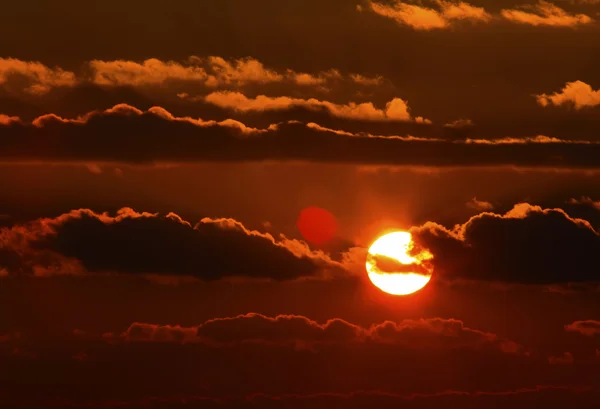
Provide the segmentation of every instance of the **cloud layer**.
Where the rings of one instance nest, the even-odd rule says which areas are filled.
[[[41,219],[0,229],[0,272],[4,275],[31,275],[42,276],[62,274],[113,273],[128,275],[156,275],[160,277],[190,277],[203,280],[234,278],[293,280],[298,278],[351,279],[365,275],[366,249],[353,246],[350,242],[333,255],[310,248],[305,242],[250,230],[236,220],[204,218],[194,226],[173,213],[164,216],[123,208],[114,216],[85,209],[75,210],[54,218]],[[410,229],[416,242],[415,255],[423,247],[432,253],[434,280],[453,283],[468,280],[517,284],[562,285],[577,283],[593,284],[600,281],[594,260],[600,248],[600,235],[588,221],[571,217],[561,209],[547,209],[525,203],[518,204],[504,215],[485,210],[491,205],[475,200],[470,207],[483,211],[464,223],[449,229],[432,221]]]
[[[176,117],[161,107],[154,107],[145,112],[124,103],[103,111],[96,111],[74,119],[68,119],[52,114],[39,117],[29,124],[14,118],[0,122],[0,131],[4,136],[0,141],[0,161],[87,162],[123,162],[127,163],[231,161],[297,160],[340,163],[459,167],[464,166],[499,166],[596,169],[600,166],[600,144],[587,141],[573,141],[541,136],[530,138],[440,140],[405,136],[385,136],[334,130],[311,123],[292,121],[275,124],[263,129],[252,128],[237,120],[209,121],[187,117]],[[386,115],[397,116],[406,112],[402,103],[389,105]]]
[[[312,73],[298,72],[291,69],[277,70],[265,66],[262,62],[250,57],[227,60],[218,56],[199,57],[191,56],[185,61],[162,60],[157,58],[152,58],[141,61],[125,60],[101,60],[95,59],[84,63],[81,72],[72,72],[59,67],[53,68],[36,61],[25,61],[14,58],[0,58],[0,86],[6,87],[13,92],[21,89],[27,93],[40,96],[49,92],[52,88],[63,87],[72,87],[83,84],[91,84],[110,87],[163,87],[167,85],[186,84],[200,86],[210,89],[235,89],[254,84],[263,85],[277,83],[306,87],[325,87],[339,82],[349,86],[370,87],[381,84],[384,80],[380,75],[372,77],[355,73],[343,74],[335,69]]]
[[[346,119],[373,121],[409,121],[413,120],[418,123],[430,123],[432,122],[421,117],[412,118],[406,101],[396,98],[387,103],[385,109],[378,109],[371,103],[356,103],[352,102],[343,105],[315,99],[304,99],[285,97],[270,97],[263,95],[253,98],[249,98],[243,94],[236,92],[215,92],[201,98],[206,102],[223,108],[241,112],[258,112],[288,110],[297,107],[306,108],[310,110],[325,110],[333,116]]]

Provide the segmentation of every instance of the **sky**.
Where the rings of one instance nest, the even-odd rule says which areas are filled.
[[[469,0],[287,0],[141,0],[95,2],[24,0],[3,4],[0,16],[0,368],[0,406],[12,409],[115,408],[124,409],[361,408],[595,408],[600,395],[600,95],[600,0]],[[366,266],[371,243],[393,230],[412,234],[411,255],[430,254],[426,267],[432,278],[423,289],[406,296],[389,295],[371,283]],[[390,273],[415,269],[393,260]]]

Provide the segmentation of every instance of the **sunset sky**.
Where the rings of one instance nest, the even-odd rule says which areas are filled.
[[[123,409],[387,409],[598,408],[600,392],[600,0],[473,0],[467,3],[446,0],[106,0],[5,1],[0,12],[0,408],[10,409],[116,408]],[[424,288],[410,295],[390,295],[373,284],[366,269],[426,277]],[[389,254],[369,255],[369,246],[386,233],[410,232],[410,263]]]

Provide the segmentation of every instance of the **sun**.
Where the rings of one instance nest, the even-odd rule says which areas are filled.
[[[428,250],[421,250],[417,255],[411,255],[414,244],[410,232],[398,231],[383,235],[374,242],[369,249],[366,264],[366,269],[372,283],[384,292],[394,295],[408,295],[421,289],[430,281],[432,274],[431,260],[434,258]]]

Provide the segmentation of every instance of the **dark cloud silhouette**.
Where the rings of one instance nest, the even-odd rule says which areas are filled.
[[[165,216],[137,212],[124,207],[113,217],[88,210],[76,210],[53,219],[42,219],[3,230],[0,252],[0,265],[10,273],[24,272],[37,275],[78,273],[85,271],[97,273],[106,272],[135,274],[185,275],[207,280],[231,277],[273,278],[281,280],[314,275],[326,268],[340,268],[324,254],[310,250],[304,243],[284,238],[276,239],[270,235],[248,230],[240,223],[231,219],[204,219],[194,226],[172,213]]]
[[[437,399],[450,405],[493,396],[536,395],[545,392],[572,392],[571,396],[589,391],[595,381],[581,382],[598,368],[592,365],[584,372],[573,374],[563,365],[552,365],[545,356],[524,353],[523,348],[494,334],[468,327],[459,320],[437,318],[379,322],[371,326],[358,326],[341,319],[318,323],[301,315],[283,315],[272,317],[256,314],[245,314],[239,316],[208,320],[195,327],[134,323],[122,334],[93,335],[79,330],[56,341],[43,336],[22,339],[9,350],[0,350],[0,363],[7,363],[13,371],[0,373],[3,393],[0,402],[35,402],[57,401],[77,404],[97,402],[104,408],[112,401],[140,403],[172,405],[175,397],[200,404],[205,394],[220,403],[249,401],[262,407],[272,401],[280,401],[312,407],[331,407],[331,403],[357,400],[358,407],[371,407],[381,399],[390,404]],[[573,385],[568,388],[546,386],[522,387],[532,380],[538,385]],[[28,384],[38,385],[35,396],[28,395]],[[478,374],[476,381],[464,374]],[[17,356],[13,348],[21,348]]]
[[[130,409],[226,409],[242,408],[291,409],[324,409],[335,407],[350,409],[360,409],[374,407],[382,409],[392,409],[400,406],[407,409],[429,409],[433,407],[458,407],[466,409],[492,409],[508,407],[543,407],[547,409],[562,409],[566,407],[581,409],[593,407],[586,404],[599,398],[598,393],[588,387],[541,385],[540,386],[498,391],[469,391],[449,390],[437,393],[412,393],[403,394],[386,392],[378,390],[349,392],[345,393],[335,392],[324,392],[305,394],[291,394],[277,395],[262,393],[255,393],[245,396],[220,398],[216,397],[195,395],[164,398],[154,398],[80,403],[73,401],[66,403],[47,402],[33,399],[13,404],[14,409],[29,409],[33,405],[50,409],[74,409],[94,407]]]
[[[162,216],[123,208],[114,216],[85,209],[72,211],[54,218],[36,220],[3,228],[0,249],[0,271],[5,275],[23,274],[41,276],[59,274],[106,273],[138,274],[177,277],[187,276],[204,280],[212,280],[227,277],[264,278],[287,280],[303,277],[348,277],[363,273],[367,250],[351,245],[337,249],[332,256],[323,250],[312,249],[304,242],[249,230],[234,219],[203,219],[194,226],[173,213]],[[584,284],[600,281],[595,264],[595,255],[600,249],[600,235],[588,221],[571,217],[561,209],[545,209],[522,202],[504,214],[484,212],[451,229],[433,222],[411,228],[416,244],[414,251],[429,250],[435,257],[416,271],[416,266],[400,266],[393,260],[381,256],[375,260],[385,271],[405,271],[429,273],[433,264],[434,279],[446,281],[475,280],[494,282],[549,285]]]
[[[218,346],[221,345],[230,346],[248,342],[261,342],[261,343],[312,347],[321,344],[361,342],[391,344],[404,348],[431,348],[435,349],[458,348],[486,348],[507,353],[524,354],[524,348],[512,341],[500,338],[497,335],[466,327],[460,320],[436,318],[413,320],[407,319],[397,323],[388,321],[367,327],[362,327],[337,318],[320,324],[304,316],[292,315],[281,315],[271,318],[255,312],[234,317],[218,318],[207,321],[196,327],[165,326],[140,323],[134,323],[122,334],[106,334],[104,338],[111,341],[124,340],[131,342],[142,342],[146,341],[183,343],[188,342],[203,342]]]
[[[379,164],[418,166],[504,166],[597,169],[600,165],[600,144],[583,141],[569,141],[546,137],[523,139],[516,138],[495,140],[468,139],[453,141],[412,137],[382,136],[328,129],[313,123],[304,124],[292,121],[260,129],[249,127],[239,121],[228,119],[220,122],[174,116],[162,108],[154,107],[145,112],[124,104],[103,111],[93,112],[76,119],[65,119],[52,114],[39,117],[30,124],[12,121],[0,126],[3,137],[0,143],[0,161],[96,161],[142,163],[165,162],[295,160],[344,163]]]
[[[596,255],[600,250],[600,235],[586,220],[572,218],[560,209],[545,209],[522,202],[504,215],[485,212],[473,217],[469,221],[450,230],[435,223],[428,223],[412,230],[417,242],[430,250],[434,256],[435,270],[440,277],[448,279],[468,279],[533,284],[549,284],[573,282],[598,281],[600,276],[596,267],[597,262]]]

